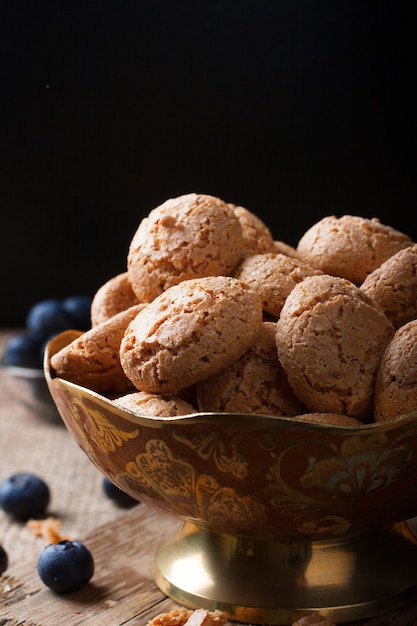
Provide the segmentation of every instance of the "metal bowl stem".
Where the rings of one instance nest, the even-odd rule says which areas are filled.
[[[232,620],[253,624],[292,624],[294,620],[310,612],[316,611],[338,623],[365,619],[391,610],[408,602],[415,596],[417,580],[417,542],[408,524],[402,522],[388,529],[347,538],[307,542],[265,541],[213,532],[190,523],[184,523],[174,537],[169,539],[158,548],[155,559],[154,578],[161,590],[180,604],[193,608],[222,609]]]

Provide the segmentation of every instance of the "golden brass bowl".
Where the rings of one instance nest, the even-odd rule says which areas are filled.
[[[177,533],[160,545],[155,556],[155,581],[162,591],[181,604],[193,608],[222,609],[232,620],[255,624],[288,624],[308,612],[317,611],[339,623],[363,619],[397,608],[415,597],[417,586],[417,521],[411,519],[417,516],[417,412],[388,422],[357,427],[332,427],[289,418],[235,414],[197,414],[171,418],[140,417],[116,405],[103,396],[54,376],[49,367],[49,357],[74,337],[71,330],[51,340],[45,358],[45,379],[61,416],[73,436],[97,468],[126,492],[155,508],[173,514],[182,522]]]

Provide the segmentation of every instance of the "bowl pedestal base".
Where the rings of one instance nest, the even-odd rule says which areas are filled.
[[[417,593],[417,520],[397,524],[388,529],[342,538],[303,542],[259,540],[210,531],[188,522],[183,524],[174,536],[159,546],[155,558],[155,582],[163,592],[179,604],[192,609],[200,608],[224,610],[232,621],[254,624],[292,624],[294,620],[308,613],[316,611],[338,623],[345,623],[368,618],[393,610],[414,599]]]

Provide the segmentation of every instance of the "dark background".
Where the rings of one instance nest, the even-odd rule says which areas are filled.
[[[415,27],[411,12],[401,2],[287,1],[122,1],[44,2],[13,0],[0,3],[1,134],[0,138],[1,274],[0,324],[18,325],[24,321],[27,309],[37,300],[81,293],[91,294],[110,277],[125,270],[128,245],[140,220],[153,208],[170,197],[193,191],[212,194],[251,209],[267,223],[276,238],[295,245],[305,230],[324,215],[348,213],[378,218],[417,239],[414,117],[415,113]]]

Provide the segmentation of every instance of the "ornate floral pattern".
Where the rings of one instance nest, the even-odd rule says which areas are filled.
[[[139,435],[139,429],[132,431],[126,431],[122,430],[109,420],[98,410],[90,410],[90,415],[92,419],[90,431],[90,437],[103,452],[108,453],[115,452],[117,448],[121,447],[126,441],[137,438]]]
[[[137,455],[135,461],[127,464],[125,469],[129,476],[136,479],[147,490],[159,494],[168,503],[171,510],[181,515],[196,519],[201,518],[208,522],[223,522],[227,519],[230,524],[241,523],[249,526],[266,520],[265,508],[256,497],[243,497],[238,495],[235,490],[227,486],[221,486],[213,476],[198,473],[196,469],[188,462],[174,457],[166,442],[158,439],[148,441],[145,452]]]
[[[272,505],[281,509],[283,514],[294,518],[298,530],[302,532],[320,532],[340,534],[351,526],[351,522],[342,515],[336,513],[343,508],[344,501],[382,490],[402,476],[406,475],[414,461],[411,449],[404,444],[399,442],[393,445],[384,433],[375,434],[366,437],[354,436],[342,441],[339,447],[329,443],[326,458],[309,457],[306,471],[299,479],[299,488],[295,489],[289,486],[282,476],[282,465],[288,453],[287,449],[275,460],[268,475],[269,483],[267,490]],[[290,449],[293,455],[295,449]],[[310,496],[305,493],[310,490]]]
[[[402,469],[410,462],[410,451],[406,449],[404,445],[390,446],[385,435],[381,434],[363,438],[356,436],[343,441],[335,456],[312,463],[312,468],[301,478],[301,485],[305,487],[320,488],[330,492],[333,496],[356,495],[363,495],[383,488],[395,480],[402,473]]]
[[[229,472],[237,477],[243,478],[248,476],[249,472],[247,460],[239,453],[239,445],[244,436],[241,432],[215,432],[210,432],[202,434],[192,438],[186,437],[177,433],[174,435],[177,440],[189,446],[195,451],[204,459],[212,459],[219,470],[223,472]]]
[[[58,392],[57,399],[62,406],[66,414],[73,414],[76,420],[71,422],[77,424],[77,428],[78,438],[82,438],[85,448],[90,450],[92,442],[105,453],[113,453],[127,441],[139,437],[139,428],[132,431],[126,431],[121,429],[100,410],[92,406],[86,409],[85,401],[74,392],[70,395]]]

